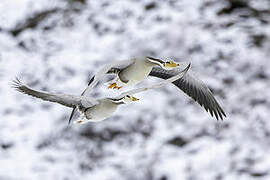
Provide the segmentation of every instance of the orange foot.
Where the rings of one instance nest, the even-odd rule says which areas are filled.
[[[118,90],[124,86],[117,86],[117,84],[115,83],[113,83],[107,88],[112,89],[118,89]]]
[[[124,86],[117,86],[113,89],[115,89],[115,88],[119,90],[120,89]]]
[[[113,83],[107,88],[112,89],[114,88],[118,85],[115,83]]]
[[[84,120],[77,120],[76,123],[81,124],[83,121]]]

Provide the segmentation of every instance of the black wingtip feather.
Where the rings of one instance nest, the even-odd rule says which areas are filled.
[[[220,108],[221,112],[225,118],[226,117],[227,117],[225,113],[221,107]]]
[[[213,118],[213,111],[209,109],[210,114]]]
[[[172,83],[175,85],[183,91],[193,99],[199,104],[208,112],[210,113],[210,115],[218,120],[223,120],[226,116],[226,114],[225,113],[216,100],[212,95],[211,91],[206,87],[205,92],[209,91],[209,92],[205,94],[201,91],[197,89],[193,86],[187,82],[185,78],[182,78]],[[163,79],[167,79],[173,76],[174,75],[169,73],[171,72],[162,69],[160,68],[155,68],[151,71],[150,76],[153,76],[158,77]],[[190,65],[191,64],[187,65],[190,66]]]
[[[218,120],[219,120],[219,117],[217,111],[214,111],[215,118]]]
[[[70,116],[68,123],[68,125],[70,125],[72,118],[76,109],[77,108],[73,108],[73,109]]]
[[[93,76],[88,83],[88,87],[94,80],[95,76]]]

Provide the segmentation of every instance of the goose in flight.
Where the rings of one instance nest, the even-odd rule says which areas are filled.
[[[116,74],[116,81],[109,86],[109,88],[115,88],[119,89],[123,86],[133,86],[139,83],[149,76],[155,77],[163,79],[167,79],[174,76],[180,72],[185,67],[186,63],[182,63],[180,64],[173,61],[164,61],[156,58],[150,57],[141,57],[123,61],[117,61],[105,66],[93,76],[89,82],[87,87],[82,94],[88,94],[91,92],[92,88],[96,86],[98,82],[102,80],[107,74]],[[218,120],[226,117],[225,113],[207,86],[198,78],[194,74],[190,69],[184,77],[173,82],[172,83],[180,89],[198,103],[208,112]],[[74,108],[68,121],[70,122],[73,116],[75,110]],[[120,86],[117,85],[120,84]]]
[[[162,68],[162,69],[169,70],[176,68],[176,67],[180,65],[178,64],[173,61],[162,61],[162,60],[151,57],[141,57],[137,58],[133,58],[128,60],[118,61],[109,64],[105,66],[100,70],[99,70],[89,83],[87,88],[85,92],[84,93],[88,94],[88,91],[91,91],[94,86],[106,76],[106,74],[116,74],[116,77],[112,82],[108,88],[116,89],[120,89],[124,86],[134,86],[139,83],[143,81],[149,74],[154,66],[158,66]]]
[[[116,110],[119,105],[128,103],[139,100],[135,97],[133,95],[144,91],[152,89],[159,88],[167,84],[184,77],[184,76],[190,67],[190,63],[185,69],[174,76],[166,80],[164,80],[151,86],[139,88],[123,92],[119,95],[115,97],[111,97],[96,99],[91,98],[84,95],[78,96],[74,95],[60,94],[45,92],[35,90],[25,85],[18,79],[13,81],[13,87],[20,92],[37,98],[41,98],[42,100],[47,101],[58,103],[65,106],[78,109],[81,114],[82,119],[76,121],[74,122],[80,124],[88,122],[96,122],[101,121],[111,116]]]

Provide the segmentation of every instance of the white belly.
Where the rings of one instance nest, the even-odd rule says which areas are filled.
[[[86,122],[96,122],[101,121],[107,118],[111,117],[116,110],[118,106],[118,105],[111,102],[102,102],[97,105],[93,107],[88,109],[85,113],[85,116],[87,120]]]
[[[153,66],[143,63],[143,61],[136,61],[135,64],[129,67],[124,70],[123,71],[120,76],[124,79],[122,80],[128,80],[128,82],[126,83],[121,81],[120,77],[119,76],[118,81],[119,85],[124,86],[134,86],[139,83],[143,81],[149,74],[151,71]]]

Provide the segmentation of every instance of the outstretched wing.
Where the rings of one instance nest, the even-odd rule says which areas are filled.
[[[81,95],[83,96],[87,96],[91,91],[98,83],[100,81],[107,75],[105,74],[115,74],[125,68],[129,66],[135,62],[135,59],[130,59],[132,60],[118,61],[114,62],[105,66],[96,73],[90,80],[88,84],[88,87],[83,91]],[[76,106],[72,111],[69,119],[68,123],[69,125],[71,121],[76,110]]]
[[[116,97],[116,99],[121,98],[127,95],[131,95],[142,92],[147,90],[159,88],[169,83],[171,83],[184,77],[189,69],[190,68],[190,64],[188,64],[186,68],[184,70],[177,72],[179,73],[167,79],[153,85],[148,87],[144,87],[135,89],[121,93],[120,95]]]
[[[18,91],[25,94],[38,98],[39,98],[45,101],[55,102],[63,105],[69,107],[75,107],[80,104],[81,100],[81,96],[77,96],[62,94],[57,94],[45,92],[35,90],[23,84],[19,79],[14,79],[12,87],[14,88]]]
[[[192,71],[189,71],[184,77],[173,82],[174,86],[175,85],[183,91],[189,96],[193,98],[196,101],[203,107],[204,107],[207,112],[211,112],[210,113],[213,118],[213,114],[217,120],[222,119],[227,116],[226,115],[224,111],[219,104],[207,86],[192,73]],[[179,73],[179,69],[172,70],[168,71],[158,67],[154,67],[150,73],[150,76],[159,77],[157,78],[167,79]]]
[[[93,87],[94,88],[97,84],[97,83],[103,79],[107,75],[105,74],[109,74],[113,73],[113,74],[117,73],[123,69],[129,66],[135,62],[135,59],[130,59],[132,60],[117,61],[112,63],[105,66],[101,69],[93,76],[88,84],[88,87],[83,91],[82,95],[86,95],[90,93]]]

